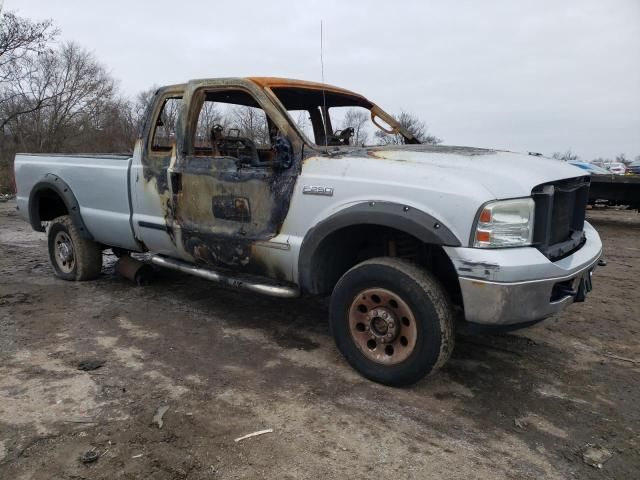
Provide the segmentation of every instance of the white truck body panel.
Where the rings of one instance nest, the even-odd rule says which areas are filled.
[[[129,200],[128,172],[131,159],[131,155],[103,155],[17,154],[15,160],[15,175],[17,187],[17,202],[20,214],[25,220],[29,221],[28,214],[29,195],[34,185],[43,179],[46,174],[55,174],[68,184],[79,203],[82,217],[90,233],[100,242],[107,245],[136,250],[139,249],[130,226],[130,216],[131,208]]]
[[[530,196],[533,188],[540,184],[581,175],[581,170],[563,162],[511,152],[468,149],[453,146],[449,153],[420,152],[418,145],[413,151],[405,148],[379,150],[375,148],[369,156],[311,157],[305,161],[291,200],[291,206],[280,234],[274,241],[291,243],[293,255],[289,258],[279,257],[279,261],[292,261],[293,279],[297,279],[297,253],[307,232],[315,225],[337,212],[355,204],[373,201],[385,201],[405,205],[422,211],[443,222],[460,240],[463,246],[467,247],[478,209],[483,204],[492,200]],[[333,188],[333,196],[305,195],[302,191],[305,185],[321,186]],[[537,250],[525,247],[541,255]]]

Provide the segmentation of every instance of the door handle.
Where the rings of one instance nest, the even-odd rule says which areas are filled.
[[[179,194],[182,190],[182,174],[179,172],[172,172],[170,173],[171,183],[172,193],[175,195]]]

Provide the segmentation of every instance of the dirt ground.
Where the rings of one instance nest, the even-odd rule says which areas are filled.
[[[45,237],[17,218],[14,202],[0,203],[0,479],[238,478],[387,478],[508,479],[536,478],[625,479],[640,478],[640,305],[637,299],[640,276],[640,214],[624,211],[592,211],[588,215],[603,237],[608,265],[594,274],[594,290],[587,300],[536,326],[510,334],[459,338],[453,357],[442,371],[410,388],[393,389],[364,380],[343,361],[329,336],[325,302],[307,299],[279,300],[226,290],[200,279],[163,271],[149,287],[136,287],[113,272],[114,257],[106,254],[102,278],[94,282],[70,283],[55,279],[48,262]],[[588,443],[613,455],[600,469],[587,465],[582,457]],[[105,365],[93,371],[78,371],[80,361],[101,360]],[[151,420],[160,406],[168,406],[161,429]],[[85,465],[78,458],[89,449],[100,455],[96,462]],[[233,439],[269,427],[274,432],[237,442]]]

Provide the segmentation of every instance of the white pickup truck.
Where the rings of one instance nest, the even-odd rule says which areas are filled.
[[[324,84],[277,78],[256,77],[197,80],[158,89],[132,155],[17,154],[15,161],[18,211],[38,231],[48,230],[49,255],[56,275],[67,280],[89,280],[100,275],[104,248],[126,258],[128,252],[150,252],[152,263],[250,291],[274,296],[331,295],[330,325],[338,347],[352,366],[368,378],[389,385],[411,384],[444,364],[453,350],[456,320],[469,327],[492,329],[518,328],[542,320],[575,301],[583,301],[591,286],[591,274],[601,257],[602,245],[597,232],[584,220],[590,178],[574,166],[532,154],[464,147],[423,145],[395,119],[362,95]]]

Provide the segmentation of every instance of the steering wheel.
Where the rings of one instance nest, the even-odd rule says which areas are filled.
[[[247,137],[243,137],[239,136],[240,132],[238,129],[229,129],[226,135],[224,133],[224,127],[220,124],[214,124],[211,129],[211,139],[213,154],[215,156],[223,156],[236,157],[241,164],[255,165],[259,163],[259,157],[257,148],[255,142],[251,139]],[[228,136],[231,131],[235,131],[238,133],[234,136]]]

